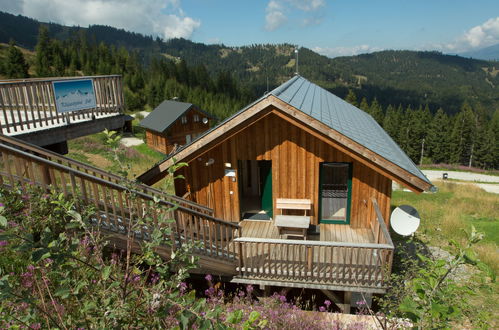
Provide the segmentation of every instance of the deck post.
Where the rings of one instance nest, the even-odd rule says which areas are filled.
[[[269,285],[265,285],[261,284],[260,283],[259,288],[263,293],[264,298],[265,297],[269,297],[271,292],[271,286]]]
[[[243,274],[243,270],[242,272],[244,266],[243,264],[243,260],[242,243],[240,242],[237,243],[238,247],[238,253],[239,269],[239,273],[242,277]]]
[[[351,310],[351,301],[352,293],[349,291],[345,291],[344,294],[343,312],[343,313],[348,314],[350,314]]]
[[[313,253],[313,248],[314,247],[310,246],[308,247],[307,248],[307,260],[308,272],[310,272],[310,276],[312,276],[312,271]]]

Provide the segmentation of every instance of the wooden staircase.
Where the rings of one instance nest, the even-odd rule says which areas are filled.
[[[157,225],[159,216],[174,220],[170,238],[172,245],[159,248],[159,253],[165,258],[169,258],[172,251],[186,244],[194,244],[193,253],[199,257],[199,267],[196,272],[230,276],[236,275],[237,254],[232,240],[241,236],[241,226],[215,218],[211,209],[180,197],[170,195],[145,185],[129,181],[121,177],[41,148],[12,137],[0,135],[0,184],[7,187],[35,185],[48,189],[54,189],[68,196],[79,196],[82,205],[92,205],[96,211],[91,219],[92,223],[108,234],[112,243],[119,248],[125,248],[127,235],[133,230],[134,243],[133,248],[140,252],[140,243],[151,238],[152,228]],[[145,221],[145,225],[131,229],[129,219],[140,219]]]

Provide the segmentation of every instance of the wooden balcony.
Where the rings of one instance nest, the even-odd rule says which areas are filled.
[[[234,240],[237,245],[239,257],[238,274],[232,282],[242,283],[347,291],[358,291],[376,293],[385,293],[388,278],[390,274],[394,247],[375,199],[372,202],[378,216],[372,222],[371,228],[355,229],[347,225],[325,224],[320,224],[320,235],[308,235],[307,240],[292,240],[279,238],[277,227],[270,221],[243,221],[241,225],[242,237]]]
[[[124,102],[121,76],[116,75],[108,76],[48,78],[0,81],[0,133],[9,136],[15,136],[38,145],[46,145],[88,134],[94,133],[105,128],[114,129],[122,127],[124,123]],[[57,111],[56,106],[53,82],[58,81],[82,80],[80,79],[92,79],[94,88],[96,107],[88,109],[61,113]],[[57,136],[64,136],[63,140],[57,142]]]

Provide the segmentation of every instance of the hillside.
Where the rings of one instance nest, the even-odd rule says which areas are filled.
[[[441,107],[449,114],[457,113],[465,99],[475,107],[479,107],[490,116],[499,106],[499,62],[478,60],[432,52],[400,51],[384,51],[368,54],[331,59],[318,54],[307,48],[301,48],[299,55],[299,71],[301,75],[329,89],[341,97],[345,97],[349,89],[353,89],[359,100],[365,96],[370,103],[376,97],[384,108],[390,104],[417,107],[422,104],[428,104],[432,112]],[[207,45],[183,39],[173,39],[166,41],[106,26],[68,27],[52,23],[47,23],[50,37],[62,40],[72,39],[76,35],[86,34],[88,40],[96,44],[101,42],[137,52],[143,63],[148,64],[152,59],[161,57],[176,60],[184,59],[191,66],[204,65],[213,78],[221,72],[230,72],[235,76],[240,87],[244,88],[253,98],[262,95],[269,88],[275,87],[293,75],[295,71],[294,46],[289,44],[272,45],[272,44],[237,47],[228,47],[223,45]],[[0,42],[7,43],[12,37],[20,45],[28,49],[33,49],[36,43],[40,22],[29,18],[0,12]]]
[[[490,60],[499,60],[499,44],[496,44],[491,46],[472,51],[466,52],[459,54],[461,56],[465,57],[469,57],[477,59]]]

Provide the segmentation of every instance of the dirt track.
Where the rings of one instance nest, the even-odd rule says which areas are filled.
[[[432,181],[442,180],[443,173],[447,173],[449,179],[462,180],[467,182],[462,182],[450,181],[458,184],[473,184],[489,192],[499,194],[499,176],[495,176],[476,173],[470,172],[448,171],[442,170],[423,170],[422,172],[426,175],[429,180]],[[479,183],[481,182],[491,182],[489,183]]]

